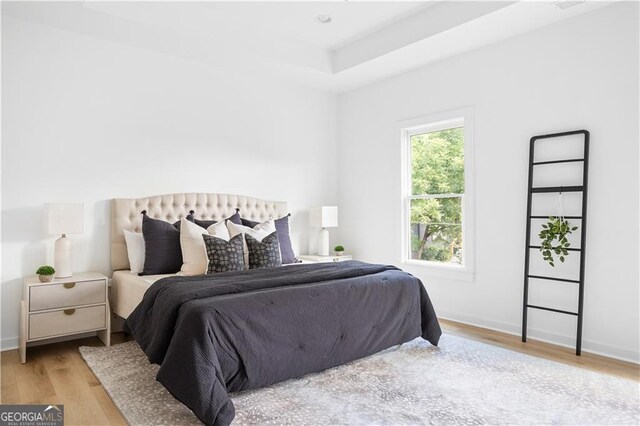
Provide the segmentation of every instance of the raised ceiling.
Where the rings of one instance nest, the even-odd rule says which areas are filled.
[[[306,86],[340,93],[439,60],[501,40],[608,5],[606,1],[589,1],[564,10],[555,6],[555,2],[478,1],[366,2],[357,1],[327,2],[162,2],[143,1],[135,2],[2,2],[2,13],[9,16],[139,48],[168,54],[213,66],[229,68],[248,74],[257,73],[296,82]],[[334,20],[328,24],[318,24],[315,17],[321,14],[330,15]]]
[[[198,33],[210,37],[217,37],[221,32],[230,33],[241,31],[248,31],[256,34],[265,33],[297,40],[319,48],[328,49],[336,49],[356,39],[408,16],[431,5],[431,2],[342,2],[137,2],[133,3],[117,2],[105,2],[85,3],[84,7],[100,11],[131,20],[155,25],[179,31]],[[319,24],[316,20],[317,15],[328,15],[332,17],[331,24]]]

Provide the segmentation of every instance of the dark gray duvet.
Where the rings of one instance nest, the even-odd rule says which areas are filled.
[[[419,336],[437,346],[441,331],[433,307],[421,282],[416,278],[394,267],[349,261],[334,263],[320,263],[188,277],[178,276],[159,280],[148,289],[142,301],[125,322],[125,331],[133,335],[152,363],[161,364],[157,378],[175,397],[186,405],[207,425],[229,425],[234,417],[234,407],[227,393],[266,386],[277,382],[334,367],[411,340]]]

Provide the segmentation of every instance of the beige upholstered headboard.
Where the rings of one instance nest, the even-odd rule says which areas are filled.
[[[177,193],[133,199],[113,199],[111,210],[111,265],[113,270],[129,269],[129,264],[123,230],[141,232],[142,221],[141,210],[147,210],[148,217],[174,222],[188,215],[190,210],[195,210],[195,218],[205,220],[221,220],[230,216],[238,209],[242,217],[248,219],[256,221],[263,221],[288,215],[287,202],[266,201],[240,195],[227,194],[187,193]]]

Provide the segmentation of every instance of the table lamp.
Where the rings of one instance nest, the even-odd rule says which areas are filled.
[[[69,277],[72,275],[71,240],[65,235],[70,234],[83,234],[84,217],[83,204],[67,203],[51,203],[45,205],[45,216],[47,232],[50,234],[62,235],[56,240],[54,250],[54,258],[55,278],[61,278]]]
[[[329,256],[329,232],[326,228],[338,226],[338,207],[334,206],[323,206],[310,209],[310,225],[312,226],[321,228],[320,237],[318,243],[318,254],[322,256]]]

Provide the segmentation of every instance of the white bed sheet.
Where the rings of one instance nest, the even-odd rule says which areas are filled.
[[[168,274],[139,276],[129,270],[118,270],[113,273],[112,285],[113,311],[116,315],[126,319],[141,301],[145,292],[153,283],[162,278],[178,275],[180,274]]]
[[[115,314],[126,319],[142,300],[145,292],[152,284],[162,278],[180,275],[184,273],[170,274],[150,275],[140,276],[128,270],[118,270],[113,273],[111,292],[112,292],[112,309]],[[314,262],[303,261],[299,263],[281,265],[284,267]]]

